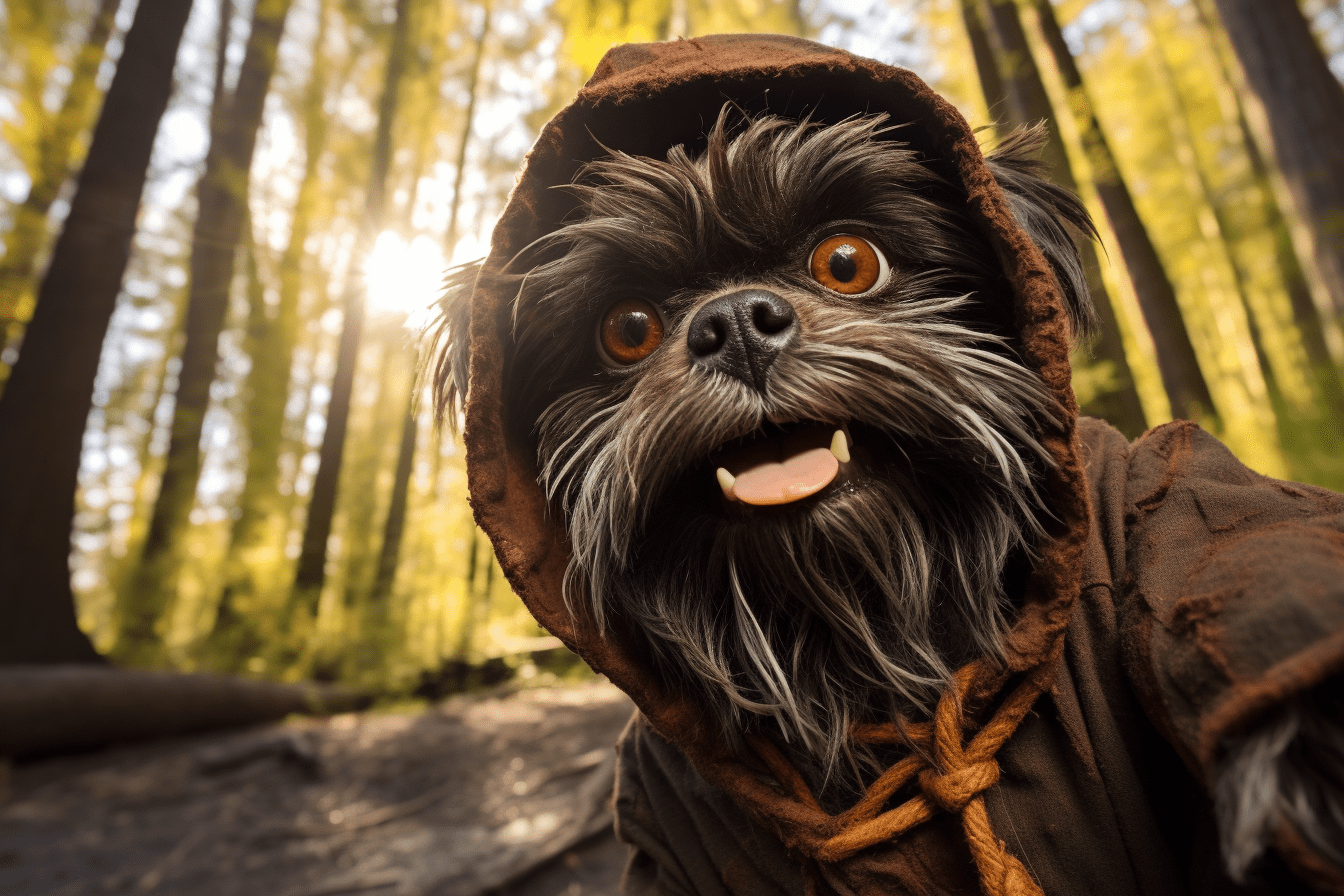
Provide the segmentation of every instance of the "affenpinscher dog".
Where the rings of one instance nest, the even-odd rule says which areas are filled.
[[[457,273],[458,293],[484,289],[508,297],[501,403],[507,439],[535,451],[536,479],[569,541],[563,593],[570,612],[620,640],[666,689],[693,703],[731,753],[748,756],[757,738],[777,744],[828,813],[846,810],[903,755],[928,750],[927,742],[853,738],[862,727],[928,720],[968,663],[1008,669],[1005,647],[1026,579],[1043,547],[1066,529],[1044,484],[1060,461],[1045,443],[1073,419],[1037,366],[1024,361],[1023,326],[998,249],[968,209],[964,187],[943,177],[885,114],[859,114],[828,122],[747,111],[723,104],[700,146],[652,158],[616,150],[585,164],[569,185],[574,210],[498,269]],[[1281,704],[1260,728],[1227,745],[1221,779],[1212,783],[1228,865],[1238,876],[1263,849],[1282,818],[1322,857],[1344,869],[1344,740],[1317,692]],[[1044,132],[1026,128],[1005,139],[985,162],[1019,225],[1047,261],[1076,339],[1086,340],[1096,320],[1073,235],[1096,235],[1079,199],[1047,181],[1035,157]],[[450,406],[468,381],[468,302],[449,305],[439,385]]]
[[[517,427],[537,430],[541,484],[566,517],[573,544],[567,596],[590,602],[597,620],[612,612],[634,624],[664,674],[696,693],[730,739],[768,724],[826,780],[857,775],[875,763],[845,737],[850,725],[933,707],[955,669],[976,655],[997,655],[1005,623],[1002,571],[1014,553],[1029,554],[1049,513],[1037,490],[1040,469],[1050,462],[1037,435],[1058,410],[1039,376],[1018,362],[993,255],[935,175],[919,163],[882,116],[857,117],[826,127],[766,115],[733,127],[734,109],[724,107],[697,159],[675,148],[665,161],[621,155],[590,164],[577,185],[584,215],[529,249],[541,258],[520,282],[517,345],[508,377]],[[1091,228],[1076,199],[1037,177],[1031,160],[1039,132],[1024,132],[1006,141],[990,160],[1061,271],[1079,328],[1092,319],[1081,271],[1063,221]]]

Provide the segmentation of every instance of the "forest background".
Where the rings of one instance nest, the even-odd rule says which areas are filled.
[[[1087,262],[1106,332],[1076,354],[1075,389],[1084,408],[1134,435],[1177,416],[1198,420],[1257,471],[1344,490],[1344,2],[1277,0],[589,0],[4,0],[0,23],[0,665],[111,660],[123,666],[341,682],[388,695],[461,680],[466,668],[544,680],[570,669],[511,593],[469,512],[461,443],[435,430],[424,386],[416,381],[417,339],[446,267],[479,258],[536,130],[575,93],[610,44],[742,30],[796,33],[914,69],[960,108],[990,146],[1016,124],[1047,120],[1053,177],[1085,197],[1103,238]]]

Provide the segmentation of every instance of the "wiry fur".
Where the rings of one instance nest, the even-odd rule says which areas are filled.
[[[1040,379],[1017,359],[1010,295],[991,248],[959,210],[965,197],[937,178],[879,117],[861,117],[826,126],[762,116],[733,130],[726,107],[700,154],[676,146],[663,161],[617,154],[588,166],[575,186],[580,208],[569,223],[526,249],[506,271],[482,273],[490,288],[514,291],[514,337],[506,367],[506,409],[515,435],[536,442],[542,484],[573,540],[566,595],[639,640],[666,679],[695,694],[732,742],[751,729],[779,735],[818,779],[853,784],[878,761],[845,737],[851,722],[927,712],[956,665],[973,656],[998,657],[1011,597],[1004,590],[1016,557],[1029,555],[1048,513],[1036,488],[1048,457],[1038,439],[1061,415]],[[1230,747],[1215,794],[1227,866],[1239,880],[1283,820],[1326,858],[1344,867],[1344,712],[1322,713],[1320,694],[1291,703]],[[804,421],[852,426],[863,475],[814,500],[756,512],[727,512],[714,484],[709,455],[737,439]],[[1054,268],[1076,336],[1086,336],[1096,322],[1077,251],[1065,225],[1095,237],[1090,218],[1075,196],[1045,181],[1034,155],[1045,135],[1038,127],[1014,133],[987,160],[1017,218]],[[768,287],[794,305],[802,337],[774,363],[764,390],[693,367],[686,351],[687,323],[715,297],[746,287]],[[806,254],[824,236],[856,231],[878,242],[892,263],[892,279],[874,294],[850,298],[826,291],[807,276]],[[660,307],[668,330],[662,348],[625,370],[602,365],[594,341],[599,315],[617,299],[642,296]],[[454,416],[467,378],[467,303],[477,270],[453,271],[435,342],[435,381],[440,415]]]
[[[1338,868],[1344,869],[1344,715],[1339,680],[1331,680],[1311,693],[1295,697],[1260,722],[1250,733],[1230,741],[1214,793],[1223,857],[1234,880],[1244,881],[1250,868],[1267,847],[1278,824],[1289,823],[1310,847]]]
[[[873,759],[846,738],[851,722],[927,712],[957,665],[974,656],[998,656],[1007,612],[1002,577],[1011,554],[1030,552],[1047,512],[1036,488],[1049,458],[1038,437],[1061,416],[1048,389],[1016,356],[1010,294],[991,249],[958,208],[965,199],[931,172],[880,117],[855,118],[827,126],[766,116],[732,128],[733,111],[726,107],[698,156],[676,146],[663,161],[615,154],[588,167],[575,187],[582,207],[572,222],[529,247],[498,280],[515,290],[515,343],[506,371],[507,406],[516,431],[537,439],[541,483],[566,522],[573,548],[566,598],[586,600],[600,621],[615,617],[641,640],[666,678],[695,693],[733,741],[749,730],[773,730],[826,777],[839,768],[852,780]],[[808,422],[852,426],[863,475],[823,498],[769,512],[725,513],[707,458],[718,448],[766,428]],[[770,288],[795,306],[802,338],[774,363],[765,391],[693,367],[685,349],[687,324],[697,310],[717,296],[748,286]],[[825,236],[857,229],[886,251],[894,275],[879,292],[854,299],[827,291],[808,277],[806,255]],[[663,347],[642,363],[618,371],[601,365],[594,344],[598,315],[616,299],[643,296],[661,309],[668,329]],[[1061,198],[1038,187],[1028,157],[1037,135],[1013,139],[996,168],[1030,190],[1013,201],[1026,210]],[[1089,319],[1086,289],[1076,265],[1059,269],[1080,326]],[[1074,252],[1062,228],[1045,236],[1056,260]]]

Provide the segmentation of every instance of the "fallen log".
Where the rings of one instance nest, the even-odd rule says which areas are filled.
[[[68,665],[0,666],[0,756],[23,758],[51,753],[274,721],[292,713],[324,714],[362,709],[370,703],[370,697],[339,686],[315,683],[284,684],[220,676],[117,669],[104,666]]]

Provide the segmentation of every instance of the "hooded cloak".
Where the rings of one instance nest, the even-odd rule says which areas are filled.
[[[484,278],[469,296],[469,370],[464,433],[472,508],[512,586],[541,624],[631,696],[640,711],[623,738],[616,805],[618,834],[634,847],[625,887],[631,893],[726,894],[835,893],[994,894],[1156,894],[1249,892],[1225,879],[1219,862],[1208,794],[1225,738],[1245,730],[1265,711],[1344,669],[1344,498],[1321,489],[1270,480],[1243,467],[1221,444],[1191,423],[1175,422],[1130,442],[1103,422],[1080,418],[1069,383],[1069,325],[1056,276],[1013,215],[965,119],[912,73],[795,37],[738,34],[613,48],[574,101],[544,127],[494,234],[485,270],[499,271],[525,246],[561,225],[578,201],[565,189],[586,163],[615,151],[661,159],[676,144],[694,150],[726,101],[746,111],[832,122],[857,114],[886,113],[929,168],[965,193],[966,212],[991,245],[1010,286],[1022,361],[1038,372],[1067,413],[1042,441],[1056,462],[1043,487],[1055,519],[1029,573],[1005,641],[1006,669],[976,661],[962,670],[931,721],[904,731],[933,758],[897,762],[847,813],[827,814],[780,752],[758,740],[748,756],[733,755],[692,702],[671,690],[612,626],[602,632],[582,608],[567,609],[560,589],[570,552],[560,512],[548,506],[538,480],[535,442],[506,424],[502,382],[511,338],[513,295]],[[1296,872],[1326,881],[1330,871],[1283,830],[1275,844]],[[1264,872],[1274,893],[1301,888],[1276,858]],[[893,731],[872,725],[870,740],[894,739]]]

